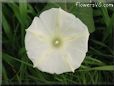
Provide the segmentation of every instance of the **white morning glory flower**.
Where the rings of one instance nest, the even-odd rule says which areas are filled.
[[[75,69],[79,68],[85,57],[88,50],[88,42],[89,34],[87,26],[83,23],[82,23],[80,19],[77,18],[73,15],[72,14],[65,11],[60,8],[52,8],[50,9],[45,11],[41,13],[39,17],[35,17],[32,23],[26,31],[25,42],[25,49],[26,47],[28,57],[30,58],[33,63],[34,67],[35,67],[44,72],[60,74],[66,72],[70,72],[70,71],[74,72]]]

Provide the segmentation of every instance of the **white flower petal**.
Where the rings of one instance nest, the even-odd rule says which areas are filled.
[[[79,67],[83,61],[86,55],[86,53],[88,49],[88,43],[86,38],[86,40],[84,39],[75,39],[77,40],[69,41],[71,42],[67,45],[66,49],[66,53],[67,51],[70,55],[72,59],[73,63],[74,66],[72,67],[76,67],[75,70],[77,67],[78,66]]]
[[[61,15],[60,13],[61,17],[61,20],[60,18],[61,23],[61,27],[60,28],[63,34],[66,36],[74,34],[81,34],[85,33],[89,34],[88,30],[86,25],[77,18],[72,14],[65,11],[61,9]]]
[[[48,10],[43,12],[44,13],[39,14],[41,15],[39,16],[43,23],[45,27],[51,34],[55,34],[56,29],[57,29],[61,26],[59,25],[60,23],[59,19],[60,21],[60,7],[59,9],[57,8],[52,8]]]
[[[53,51],[53,52],[49,54],[44,58],[46,58],[43,62],[39,63],[38,63],[37,67],[41,70],[45,72],[51,73],[54,74],[52,73],[60,74],[65,72],[69,72],[72,71],[70,67],[69,66],[69,65],[66,61],[63,54],[59,51]]]
[[[36,17],[35,16],[32,22],[32,23],[27,30],[30,31],[37,33],[43,33],[43,35],[45,35],[49,34],[47,30],[44,26],[40,19],[41,18]]]
[[[49,47],[49,44],[39,40],[38,39],[37,37],[33,35],[29,32],[26,33],[25,42],[25,46],[27,51],[28,57],[32,60],[33,60],[39,57],[42,52],[43,51]]]
[[[80,50],[73,48],[75,47],[69,47],[66,51],[68,52],[72,60],[72,64],[75,69],[76,69],[80,66],[86,55],[86,52],[78,51]]]
[[[65,42],[66,40],[67,44],[70,44],[66,46],[68,46],[73,47],[78,50],[84,52],[82,51],[87,52],[88,50],[88,42],[89,34],[77,34],[76,32],[77,35],[66,37],[65,38]]]

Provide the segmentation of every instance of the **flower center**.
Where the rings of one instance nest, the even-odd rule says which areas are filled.
[[[62,43],[60,38],[55,38],[52,42],[53,46],[57,48],[59,48],[60,47]]]

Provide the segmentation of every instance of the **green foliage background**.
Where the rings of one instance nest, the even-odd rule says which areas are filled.
[[[113,83],[114,61],[114,57],[113,42],[112,38],[114,26],[114,7],[110,7],[106,8],[102,7],[96,8],[89,7],[91,8],[85,8],[77,7],[76,8],[75,3],[34,3],[23,2],[25,3],[19,2],[21,3],[2,3],[2,50],[2,63],[3,61],[2,70],[2,84],[53,84],[111,84]],[[66,73],[58,75],[54,74],[50,74],[42,72],[35,68],[33,68],[33,66],[32,62],[28,59],[25,48],[24,41],[25,31],[31,23],[33,19],[35,16],[39,16],[40,13],[50,8],[54,8],[54,7],[58,8],[59,7],[73,14],[77,17],[81,19],[88,27],[89,31],[91,34],[89,40],[89,49],[87,55],[82,64],[80,68],[74,71],[76,72],[72,73]]]

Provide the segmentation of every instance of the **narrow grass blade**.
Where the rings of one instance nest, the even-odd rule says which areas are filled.
[[[1,54],[4,56],[3,59],[4,60],[7,62],[9,62],[16,61],[24,64],[30,67],[34,67],[32,65],[21,60],[11,56],[5,53]]]
[[[2,19],[3,29],[8,38],[11,40],[12,36],[12,34],[10,26],[8,23],[8,22],[5,17],[6,16],[2,15]]]
[[[20,2],[19,5],[19,9],[20,17],[22,21],[22,25],[23,27],[26,26],[26,25],[28,21],[27,20],[27,15],[28,17],[27,12],[27,1],[26,0],[22,0],[25,2]]]
[[[77,71],[90,71],[94,70],[101,71],[114,71],[114,65],[107,65],[105,66],[93,67],[93,68],[81,69]]]

